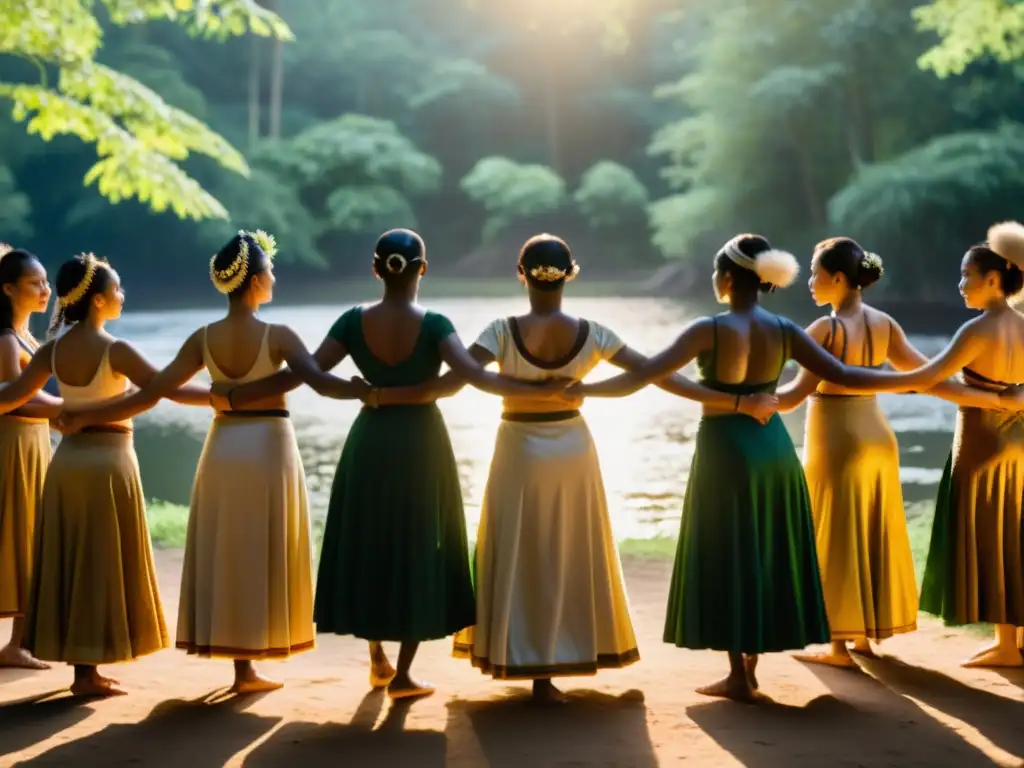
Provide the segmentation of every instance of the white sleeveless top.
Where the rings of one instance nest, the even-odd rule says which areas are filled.
[[[115,342],[111,342],[105,349],[98,367],[92,379],[87,385],[81,386],[69,385],[61,381],[57,373],[56,358],[59,339],[54,341],[51,351],[51,370],[68,411],[91,409],[124,396],[131,384],[126,377],[112,369],[109,357],[111,348]],[[111,422],[112,425],[131,428],[133,420],[127,419],[119,422]]]
[[[203,359],[213,382],[217,383],[224,382],[234,384],[242,384],[267,377],[277,372],[283,366],[274,364],[270,356],[269,341],[269,334],[271,326],[267,323],[256,359],[247,373],[239,378],[232,378],[223,373],[212,356],[208,343],[208,334],[209,326],[203,326]]]

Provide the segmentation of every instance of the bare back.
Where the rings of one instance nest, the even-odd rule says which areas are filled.
[[[226,381],[240,384],[269,376],[282,366],[281,354],[270,341],[270,333],[272,326],[250,315],[227,316],[200,331],[204,362],[214,381]],[[249,410],[276,410],[285,408],[285,394],[280,394],[244,404],[240,409]]]
[[[837,359],[847,365],[879,369],[888,359],[890,342],[892,337],[892,322],[888,315],[862,303],[853,313],[836,314],[823,318],[819,322],[823,335],[813,334],[818,342]],[[863,390],[852,390],[830,382],[822,380],[816,390],[823,394],[864,394]]]
[[[987,313],[973,322],[969,332],[984,340],[983,350],[964,370],[968,383],[1015,384],[1024,383],[1024,315],[1011,307],[1001,311]]]
[[[360,314],[362,335],[366,345],[372,355],[385,365],[395,366],[409,359],[416,350],[426,312],[424,308],[417,304],[404,304],[382,301],[364,308]]]
[[[56,346],[52,358],[51,371],[62,384],[69,387],[87,387],[95,380],[100,369],[109,358],[111,346],[118,340],[104,331],[97,331],[84,324],[77,324],[52,343]],[[115,370],[114,375],[121,375]]]
[[[571,355],[579,342],[581,327],[581,321],[577,318],[560,313],[549,315],[537,315],[532,313],[514,318],[520,342],[530,357],[548,363],[553,363],[564,360]]]

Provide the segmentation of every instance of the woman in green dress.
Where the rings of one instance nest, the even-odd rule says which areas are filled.
[[[323,369],[330,370],[349,354],[371,388],[364,407],[349,431],[333,483],[319,567],[314,612],[318,631],[359,637],[370,641],[372,687],[386,687],[394,699],[432,694],[433,688],[412,679],[409,671],[419,642],[449,636],[476,621],[461,489],[454,456],[443,417],[436,405],[389,405],[388,388],[410,387],[435,378],[443,362],[480,389],[500,395],[553,394],[563,390],[568,381],[524,382],[484,370],[467,352],[446,316],[425,310],[416,303],[419,283],[427,264],[423,239],[409,230],[392,230],[379,237],[372,267],[385,286],[382,299],[373,305],[352,307],[339,318],[314,356]],[[228,394],[233,406],[297,384],[288,372],[230,390]],[[401,642],[397,670],[391,668],[380,641]]]
[[[787,430],[777,414],[764,424],[729,409],[704,405],[687,487],[663,640],[679,647],[727,651],[731,669],[726,679],[698,690],[703,694],[753,702],[759,695],[755,669],[759,653],[799,649],[830,640],[829,628],[820,581],[808,491],[802,467]],[[794,256],[774,249],[759,235],[739,235],[728,242],[716,255],[713,281],[716,298],[730,307],[726,313],[694,321],[670,347],[636,370],[598,383],[571,387],[568,395],[624,396],[677,370],[696,358],[703,385],[737,397],[759,392],[773,392],[787,360],[793,358],[817,376],[849,386],[867,386],[872,371],[847,368],[827,353],[795,324],[760,307],[758,293],[792,284],[799,269]]]

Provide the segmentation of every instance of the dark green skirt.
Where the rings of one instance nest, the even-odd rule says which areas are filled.
[[[317,579],[314,614],[318,632],[351,635],[368,640],[419,641],[443,638],[475,623],[475,605],[460,482],[448,433],[440,411],[434,405],[424,406],[397,406],[362,410],[349,432],[333,482]]]
[[[810,502],[803,469],[781,418],[777,414],[765,426],[744,415],[705,417],[700,424],[686,493],[663,640],[679,647],[748,653],[752,654],[800,649],[812,644],[828,642],[830,637],[816,554]]]

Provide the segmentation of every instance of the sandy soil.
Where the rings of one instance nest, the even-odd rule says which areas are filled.
[[[349,638],[321,637],[318,650],[282,663],[265,663],[263,670],[288,682],[285,689],[259,697],[217,697],[231,678],[230,663],[190,658],[171,649],[134,663],[105,668],[132,689],[129,696],[101,701],[77,701],[65,693],[70,671],[64,666],[41,674],[0,669],[0,766],[26,764],[183,766],[187,768],[228,765],[263,766],[491,766],[634,766],[638,768],[677,765],[785,767],[860,766],[1020,766],[1024,752],[1024,671],[966,671],[955,663],[978,645],[979,637],[926,621],[920,631],[884,643],[885,659],[863,663],[862,672],[806,666],[785,655],[766,656],[758,669],[762,687],[775,703],[751,706],[703,698],[693,689],[724,674],[726,660],[719,654],[678,650],[659,641],[670,564],[629,560],[625,568],[643,660],[628,669],[560,681],[575,699],[562,709],[539,709],[526,704],[527,687],[491,681],[450,655],[447,640],[423,646],[415,671],[440,687],[437,696],[408,705],[392,706],[382,694],[368,693],[365,645]],[[181,557],[177,550],[157,553],[168,624],[173,628]]]

